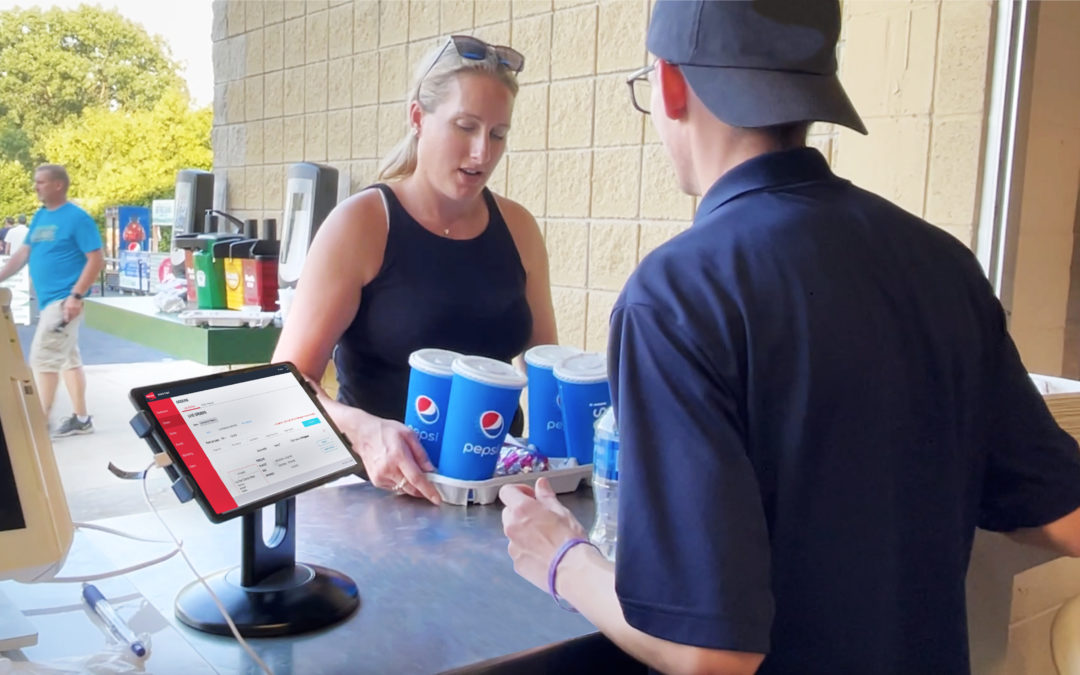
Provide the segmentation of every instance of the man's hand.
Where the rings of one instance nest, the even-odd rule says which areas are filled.
[[[577,537],[586,537],[584,528],[568,509],[559,502],[547,478],[539,478],[534,489],[524,485],[505,485],[500,489],[499,497],[505,506],[502,517],[505,532],[509,540],[508,550],[517,573],[544,591],[548,591],[547,576],[550,563],[560,546],[569,539]]]
[[[69,296],[63,301],[62,308],[62,313],[65,324],[69,323],[78,317],[82,313],[83,307],[83,301],[73,296]]]

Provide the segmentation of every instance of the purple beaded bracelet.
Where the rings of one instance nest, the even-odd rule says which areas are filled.
[[[588,539],[582,538],[572,538],[563,543],[554,556],[549,566],[548,575],[548,589],[551,596],[560,608],[571,612],[578,613],[576,609],[559,596],[556,590],[556,579],[557,569],[562,560],[570,549],[580,544],[586,544],[595,547]]]

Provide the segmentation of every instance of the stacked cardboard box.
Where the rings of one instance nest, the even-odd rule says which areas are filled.
[[[1057,377],[1034,374],[1030,376],[1042,394],[1047,405],[1058,424],[1080,442],[1080,381],[1071,380]]]

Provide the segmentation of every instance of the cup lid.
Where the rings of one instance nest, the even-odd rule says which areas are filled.
[[[566,345],[547,344],[535,346],[526,351],[524,355],[524,359],[527,364],[532,366],[551,369],[560,361],[565,358],[582,352],[576,347]]]
[[[451,366],[453,373],[474,381],[505,388],[520,389],[524,388],[528,379],[510,364],[490,358],[479,356],[463,356],[454,360]]]
[[[434,348],[426,348],[412,352],[408,360],[410,367],[431,375],[442,376],[452,376],[451,366],[453,361],[461,356],[458,352]]]
[[[554,375],[556,379],[571,383],[590,384],[607,380],[607,355],[596,352],[583,352],[565,358],[557,363],[554,368]]]

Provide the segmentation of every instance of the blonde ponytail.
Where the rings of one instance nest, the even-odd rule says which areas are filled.
[[[378,182],[394,181],[403,179],[413,174],[417,165],[417,153],[418,137],[410,131],[405,137],[396,144],[384,158],[380,164],[376,178]]]

